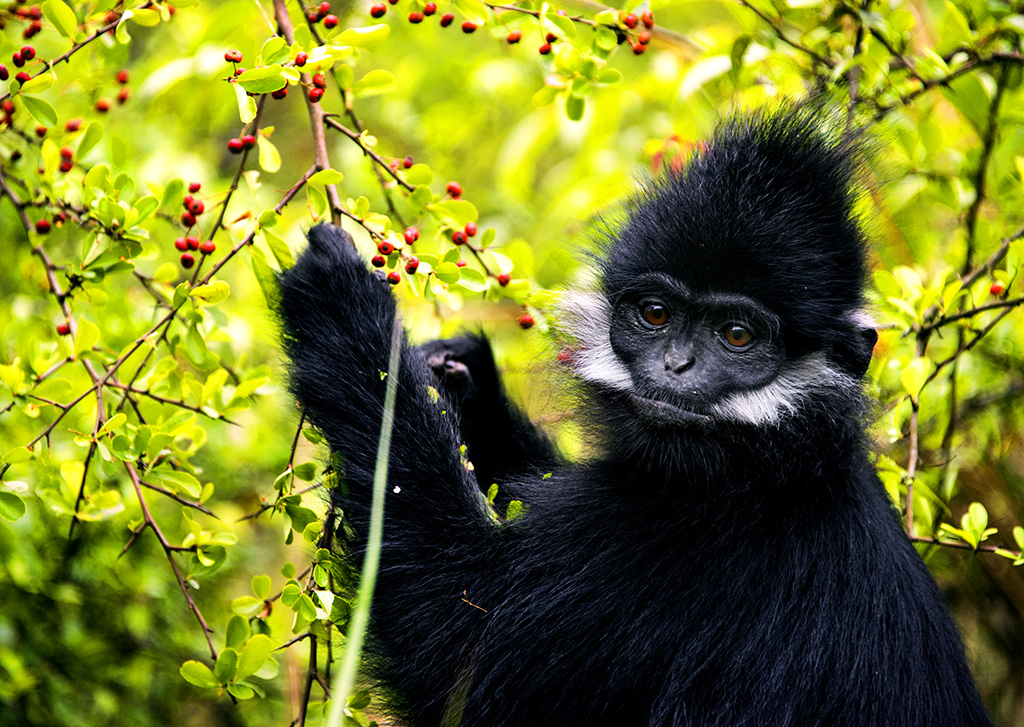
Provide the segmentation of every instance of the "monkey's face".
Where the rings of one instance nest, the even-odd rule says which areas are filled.
[[[609,329],[609,343],[616,357],[629,372],[633,384],[628,396],[630,404],[640,416],[663,425],[703,423],[720,417],[723,405],[735,394],[760,390],[777,378],[784,358],[784,347],[778,318],[770,311],[747,297],[734,294],[695,294],[678,280],[663,274],[649,274],[639,278],[627,288],[617,292],[611,301],[612,323]]]

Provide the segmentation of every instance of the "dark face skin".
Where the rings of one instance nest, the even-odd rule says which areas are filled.
[[[612,296],[614,318],[610,330],[611,347],[632,375],[633,384],[630,401],[640,415],[662,425],[709,423],[713,415],[712,406],[731,393],[757,389],[771,382],[778,374],[783,361],[784,349],[779,320],[773,313],[749,298],[738,294],[694,293],[674,278],[656,273],[639,277],[634,284]]]

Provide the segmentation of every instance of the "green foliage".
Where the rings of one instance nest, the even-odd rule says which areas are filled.
[[[1018,131],[1024,60],[1024,15],[1011,3],[925,1],[914,5],[744,0],[738,3],[627,2],[618,7],[454,0],[417,25],[404,19],[419,0],[403,0],[376,20],[359,4],[333,8],[342,21],[331,30],[282,2],[138,2],[44,0],[39,6],[1,2],[0,58],[11,77],[0,85],[0,333],[0,725],[322,723],[334,649],[351,622],[350,574],[324,526],[324,486],[342,486],[343,462],[334,461],[287,396],[273,317],[277,272],[293,265],[305,227],[318,218],[344,223],[367,258],[379,253],[418,338],[451,334],[467,321],[482,324],[495,341],[511,387],[570,452],[583,453],[584,441],[534,361],[555,357],[558,345],[553,290],[585,280],[578,254],[592,215],[619,204],[641,175],[682,158],[728,110],[822,93],[876,140],[865,176],[861,211],[878,255],[871,304],[882,331],[869,379],[880,402],[874,425],[880,477],[953,602],[993,715],[1010,725],[1022,698],[1007,686],[1020,671],[1023,543],[1024,334],[1021,281],[1024,193],[1024,137]],[[365,690],[345,702],[344,723],[366,725],[376,712]],[[495,522],[513,522],[530,503],[511,502]],[[28,43],[36,53],[20,67],[13,58]],[[529,332],[516,325],[523,311],[538,319]],[[451,10],[458,20],[445,29],[436,20]]]

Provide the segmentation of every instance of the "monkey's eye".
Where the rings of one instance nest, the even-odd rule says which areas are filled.
[[[746,328],[740,325],[730,324],[721,332],[725,341],[730,347],[737,349],[742,349],[747,347],[752,343],[754,338],[752,333]]]
[[[667,307],[659,303],[654,302],[650,302],[642,306],[642,316],[647,323],[653,326],[660,327],[665,325],[669,319],[669,311]]]

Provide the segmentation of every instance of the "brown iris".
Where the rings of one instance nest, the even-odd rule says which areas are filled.
[[[642,311],[645,321],[651,325],[656,326],[662,326],[666,324],[669,318],[669,312],[666,306],[656,303],[650,303],[645,306]]]
[[[723,333],[724,337],[727,344],[735,348],[743,348],[749,345],[753,341],[753,336],[750,331],[743,327],[737,325],[727,326]]]

